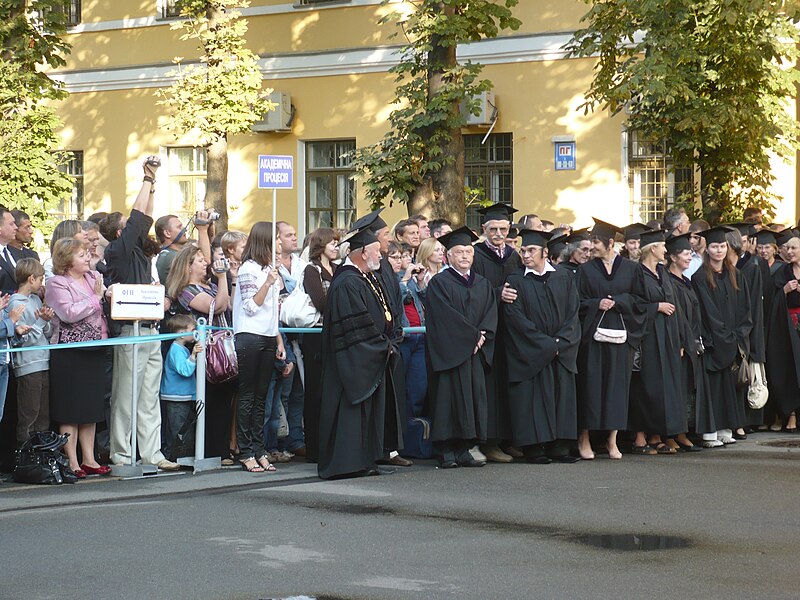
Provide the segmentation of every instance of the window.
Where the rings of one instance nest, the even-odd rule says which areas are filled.
[[[205,198],[206,186],[206,149],[202,147],[172,147],[167,149],[169,214],[174,214],[184,219],[194,214],[197,209],[198,201],[202,202]]]
[[[513,138],[511,133],[490,134],[487,140],[483,143],[484,134],[464,135],[465,155],[465,186],[479,191],[481,197],[493,203],[503,203],[513,206]],[[475,230],[480,230],[480,216],[477,211],[478,207],[467,207],[466,222],[469,227]]]
[[[66,0],[65,7],[66,23],[67,27],[74,27],[81,23],[81,0]]]
[[[50,213],[62,220],[73,219],[83,219],[84,203],[84,176],[83,151],[64,151],[66,161],[58,166],[59,170],[73,176],[74,180],[72,193],[69,200],[61,200],[54,211]]]
[[[691,194],[693,189],[693,170],[688,168],[674,169],[672,160],[669,155],[666,142],[646,139],[638,131],[632,130],[628,132],[628,159],[629,181],[631,192],[631,221],[646,223],[652,220],[660,220],[665,210],[673,206],[676,199],[685,194]]]
[[[161,0],[161,18],[166,19],[176,18],[180,16],[179,0]]]
[[[306,146],[306,227],[309,232],[321,227],[327,227],[349,229],[355,220],[356,209],[356,187],[351,153],[355,150],[355,140],[308,142]]]

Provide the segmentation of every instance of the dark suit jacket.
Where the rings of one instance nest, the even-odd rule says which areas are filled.
[[[15,269],[13,265],[9,264],[0,253],[0,291],[4,294],[10,294],[16,292],[18,288],[15,276]],[[8,249],[15,261],[18,261],[25,257],[21,252],[21,251],[9,246]]]

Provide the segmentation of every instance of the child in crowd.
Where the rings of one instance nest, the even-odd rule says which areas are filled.
[[[195,373],[196,369],[196,355],[203,350],[202,344],[194,341],[192,333],[195,328],[194,317],[186,314],[179,314],[170,318],[167,323],[167,328],[170,333],[186,333],[187,335],[174,339],[164,362],[160,393],[163,419],[162,426],[162,451],[171,461],[178,457],[172,455],[178,451],[173,447],[177,434],[195,409],[196,389]],[[191,428],[187,437],[186,444],[192,447],[194,438],[194,429]]]
[[[17,384],[18,421],[16,435],[18,444],[25,442],[33,431],[43,431],[49,429],[49,349],[13,353],[12,362]],[[21,335],[15,340],[15,345],[24,347],[45,346],[49,344],[49,338],[52,332],[51,320],[54,314],[52,309],[43,305],[39,295],[43,285],[45,271],[40,262],[33,258],[23,258],[16,263],[15,274],[18,291],[11,296],[7,310],[12,313],[23,311],[16,324],[16,332]]]

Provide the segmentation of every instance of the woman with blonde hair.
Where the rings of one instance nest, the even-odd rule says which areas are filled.
[[[427,284],[433,276],[437,274],[443,267],[445,253],[444,248],[438,239],[432,237],[425,240],[421,243],[417,252],[416,261],[417,265],[427,270],[423,284]]]

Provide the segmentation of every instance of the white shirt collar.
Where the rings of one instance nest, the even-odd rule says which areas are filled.
[[[545,262],[545,266],[543,272],[538,272],[531,268],[525,268],[525,275],[532,273],[537,276],[541,276],[548,272],[552,272],[557,270],[549,262]]]

